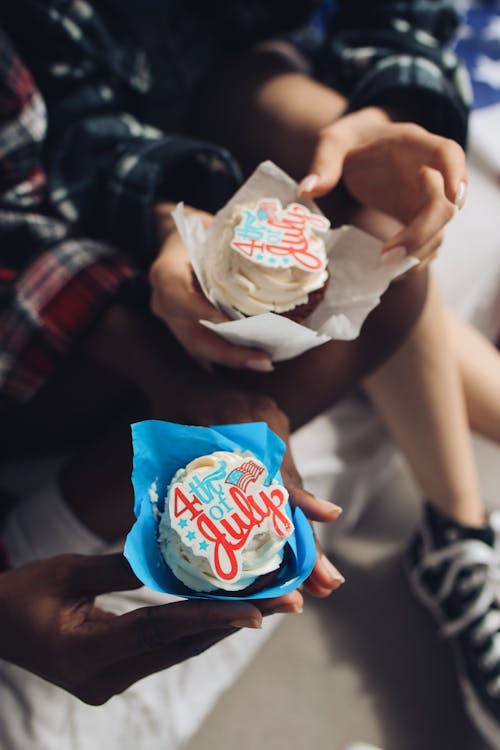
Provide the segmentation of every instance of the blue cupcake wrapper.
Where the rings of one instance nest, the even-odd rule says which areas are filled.
[[[300,508],[291,509],[289,513],[296,529],[287,542],[291,554],[285,555],[285,561],[271,585],[247,596],[215,594],[196,592],[188,588],[174,576],[161,554],[157,540],[158,523],[150,497],[151,486],[155,481],[159,497],[158,508],[163,511],[164,496],[176,471],[197,457],[217,451],[249,450],[268,468],[268,484],[276,478],[281,481],[280,468],[285,448],[283,441],[263,422],[205,427],[189,426],[156,420],[147,420],[132,425],[133,457],[132,481],[135,495],[134,511],[137,519],[127,537],[124,553],[135,574],[145,585],[154,590],[187,598],[239,600],[276,597],[293,591],[309,576],[317,556],[311,526]]]

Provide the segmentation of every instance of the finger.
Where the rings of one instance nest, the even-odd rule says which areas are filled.
[[[200,321],[206,321],[211,324],[230,322],[229,318],[203,297],[201,293],[194,292],[190,297],[188,306],[191,311],[191,320],[186,321],[182,318],[178,321],[174,318],[171,322],[167,322],[174,333],[178,334],[190,354],[194,357],[204,359],[214,363],[237,369],[251,369],[262,372],[269,372],[274,370],[272,362],[267,354],[258,349],[234,345],[227,341],[214,331],[200,325]],[[185,305],[186,301],[182,299],[179,303]]]
[[[117,591],[124,591],[139,588],[142,584],[136,577],[122,553],[90,556],[80,555],[71,555],[68,564],[71,569],[69,578],[71,590],[67,593],[76,597],[87,596],[92,598],[101,594]]]
[[[289,594],[274,598],[254,600],[254,604],[259,608],[263,616],[280,613],[285,614],[297,614],[303,612],[303,598],[301,594],[297,589]]]
[[[86,633],[86,645],[89,651],[105,665],[139,654],[165,647],[180,638],[203,633],[215,629],[241,627],[257,629],[261,627],[262,616],[258,608],[248,602],[242,601],[237,602],[191,600],[141,608],[109,620],[89,623],[89,627]]]
[[[92,680],[92,697],[89,702],[104,702],[112,695],[121,692],[138,680],[149,675],[167,668],[199,654],[234,633],[237,629],[233,627],[228,627],[180,638],[159,649],[154,649],[122,660],[100,671],[99,675]],[[303,612],[303,597],[297,590],[289,594],[269,599],[255,600],[255,604],[265,616],[278,613],[297,614]],[[95,694],[96,689],[102,689],[106,693],[99,696]]]
[[[420,262],[417,268],[418,272],[424,270],[427,266],[429,261],[434,259],[437,255],[440,248],[444,240],[444,232],[438,232],[433,238],[416,253],[414,255]]]
[[[441,173],[444,183],[444,190],[448,200],[461,209],[465,202],[467,191],[467,174],[465,156],[463,149],[455,141],[438,136],[433,136],[430,142],[431,147],[427,152],[427,157],[424,162]],[[425,141],[429,141],[427,132],[425,135]]]
[[[307,197],[316,198],[320,197],[331,191],[340,180],[346,149],[330,130],[328,130],[320,135],[312,163],[309,170],[309,174],[299,183],[299,195],[303,195]]]
[[[382,251],[384,253],[397,247],[404,248],[407,253],[418,257],[419,251],[431,241],[451,219],[455,215],[456,207],[442,195],[436,183],[436,172],[432,170],[425,170],[422,174],[423,181],[430,199],[408,225],[384,244]]]
[[[202,653],[236,631],[235,629],[219,629],[207,633],[188,636],[178,640],[161,649],[130,657],[103,669],[90,680],[88,684],[79,686],[78,697],[88,703],[99,705],[105,702],[111,697],[120,693],[141,679],[164,670],[172,666]]]
[[[189,341],[186,347],[189,353],[193,356],[201,357],[214,363],[235,369],[248,369],[260,372],[272,372],[274,367],[269,355],[258,349],[234,345],[224,339],[215,332],[198,325],[193,334],[185,339]]]
[[[462,208],[465,202],[467,191],[467,175],[465,155],[464,151],[458,143],[450,139],[431,134],[420,126],[407,123],[394,125],[411,146],[413,156],[420,164],[424,164],[438,171],[443,178],[445,194],[449,201],[455,204],[458,208]]]
[[[329,501],[318,498],[300,486],[285,483],[289,494],[289,498],[292,505],[300,507],[308,519],[321,522],[328,522],[335,521],[343,511],[341,507]]]
[[[305,589],[312,595],[318,597],[326,597],[341,586],[346,581],[342,575],[326,556],[315,535],[315,541],[317,553],[316,563],[310,575],[304,584]]]
[[[438,251],[436,251],[426,256],[428,257],[416,268],[420,271],[421,271],[425,270],[438,256]]]
[[[409,277],[410,275],[420,273],[425,270],[432,261],[436,259],[444,238],[444,232],[439,232],[436,236],[413,256],[419,260],[418,264],[402,274],[396,277],[394,281],[398,282]]]
[[[283,459],[281,470],[285,486],[289,494],[289,498],[292,505],[300,507],[308,519],[323,522],[328,522],[336,520],[342,512],[342,508],[332,502],[318,498],[314,495],[303,488],[301,476],[297,469],[290,446],[289,441],[286,439],[286,450]]]

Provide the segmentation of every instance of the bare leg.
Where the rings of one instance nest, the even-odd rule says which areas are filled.
[[[472,326],[460,319],[452,309],[445,307],[445,314],[447,330],[460,373],[467,407],[467,411],[471,428],[486,437],[500,444],[500,356],[498,350]]]
[[[478,479],[471,446],[467,415],[459,371],[449,343],[443,307],[436,285],[432,283],[424,311],[409,337],[395,355],[365,381],[365,388],[391,434],[406,456],[425,496],[443,512],[466,525],[481,525],[484,521],[484,505],[481,498]]]

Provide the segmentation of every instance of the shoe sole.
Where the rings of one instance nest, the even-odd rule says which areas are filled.
[[[473,725],[481,736],[495,750],[500,750],[500,724],[495,721],[484,711],[481,701],[466,675],[461,656],[456,645],[450,640],[450,644],[454,658],[454,666],[457,674],[459,686],[463,697],[468,717]],[[424,594],[415,579],[405,560],[404,567],[411,592],[417,601],[433,618],[441,628],[445,623],[438,607]]]

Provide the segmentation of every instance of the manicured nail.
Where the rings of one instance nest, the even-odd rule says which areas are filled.
[[[228,318],[221,312],[215,311],[203,319],[207,320],[211,323],[217,324],[221,323],[228,322]]]
[[[389,260],[394,260],[392,259],[399,260],[403,260],[407,256],[408,252],[406,247],[401,245],[396,245],[398,246],[391,247],[387,249],[383,249],[382,254],[383,258]]]
[[[259,372],[270,372],[274,371],[274,367],[271,361],[267,359],[250,359],[245,362],[245,367]]]
[[[466,198],[467,194],[467,183],[464,181],[460,181],[458,185],[454,203],[460,211],[465,203]]]
[[[265,613],[268,614],[303,614],[303,608],[301,605],[288,603],[290,604],[286,604],[280,605]]]
[[[325,573],[331,580],[339,583],[339,585],[345,582],[345,579],[342,575],[326,556],[323,554],[320,559],[320,564],[322,568]]]
[[[336,504],[330,501],[322,499],[319,499],[320,502],[325,509],[330,513],[334,513],[335,512],[338,516],[339,515],[343,512],[343,508]]]
[[[315,174],[310,174],[301,181],[299,185],[299,194],[308,193],[312,191],[317,185],[319,181],[319,176]]]
[[[229,627],[242,628],[261,629],[262,625],[261,621],[253,617],[248,618],[237,618],[229,622]]]

